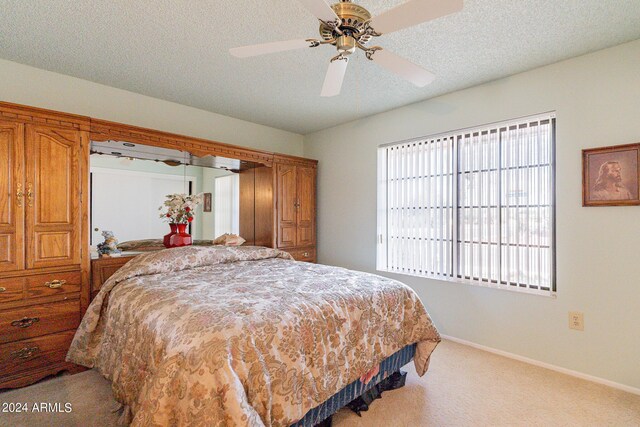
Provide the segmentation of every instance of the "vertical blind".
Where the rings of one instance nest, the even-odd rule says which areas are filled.
[[[435,136],[380,147],[378,154],[378,270],[468,282],[481,285],[538,292],[555,291],[554,262],[554,153],[555,118],[552,113]]]
[[[219,236],[225,233],[239,234],[239,173],[215,178],[214,215],[214,232],[215,236]]]

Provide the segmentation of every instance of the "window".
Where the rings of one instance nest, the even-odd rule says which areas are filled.
[[[383,146],[378,150],[378,245],[377,264],[379,270],[537,293],[555,292],[555,208],[554,157],[555,135],[555,114],[537,116]]]
[[[233,174],[215,178],[215,194],[214,207],[215,219],[214,232],[215,236],[219,236],[225,233],[239,234],[239,174]]]

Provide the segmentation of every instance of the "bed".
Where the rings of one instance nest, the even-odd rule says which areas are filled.
[[[441,339],[417,295],[406,285],[384,277],[340,268],[293,261],[287,252],[261,247],[198,247],[192,246],[139,255],[113,275],[103,286],[89,307],[74,338],[67,356],[68,361],[96,369],[111,382],[115,398],[123,404],[122,423],[137,426],[161,425],[208,426],[271,426],[310,425],[311,420],[320,422],[340,405],[383,379],[400,363],[406,363],[413,358],[418,374],[423,375],[428,368],[430,355]]]

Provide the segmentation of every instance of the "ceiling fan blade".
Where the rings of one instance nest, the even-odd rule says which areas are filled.
[[[413,26],[453,13],[461,11],[463,7],[463,0],[409,0],[409,1],[387,11],[376,17],[372,18],[370,26],[377,32],[381,34],[389,33]]]
[[[432,82],[435,78],[434,74],[415,64],[393,53],[383,49],[375,51],[370,58],[371,60],[387,70],[409,81],[419,87],[423,87]]]
[[[244,58],[268,54],[311,47],[310,41],[304,40],[292,40],[273,42],[234,48],[229,49],[230,55],[240,58]]]
[[[340,94],[341,89],[346,72],[348,63],[348,58],[344,56],[333,59],[328,68],[321,93],[321,97],[332,97]]]
[[[338,19],[338,17],[331,7],[323,0],[298,0],[317,18],[325,22],[329,22],[334,21]]]

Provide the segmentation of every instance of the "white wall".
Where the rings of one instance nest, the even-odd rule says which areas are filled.
[[[169,228],[164,220],[159,217],[158,207],[162,205],[167,194],[184,193],[185,182],[189,181],[198,186],[198,179],[193,176],[182,176],[171,174],[161,174],[131,170],[125,170],[91,167],[91,208],[92,246],[103,241],[102,232],[106,230],[112,231],[120,243],[128,241],[153,238],[157,239],[167,234]],[[196,220],[192,224],[191,234],[196,239],[201,238],[201,230],[197,223],[198,214],[196,211]]]
[[[374,272],[376,256],[376,148],[381,144],[554,110],[557,114],[557,298],[545,297],[389,274],[413,287],[422,298],[441,333],[635,387],[640,389],[640,207],[585,208],[581,206],[581,148],[640,142],[640,40],[446,95],[305,136],[304,156],[319,159],[318,200],[319,262]],[[568,314],[570,310],[584,311],[585,332],[568,330]]]
[[[214,239],[220,235],[215,233],[215,199],[216,195],[215,186],[215,182],[217,177],[229,175],[231,172],[221,169],[207,168],[203,168],[203,185],[202,192],[212,193],[212,208],[211,212],[201,212],[202,222],[202,236],[208,239]],[[197,210],[202,211],[202,205]]]
[[[301,155],[303,138],[301,135],[181,105],[98,84],[88,81],[0,59],[0,101],[10,102],[81,115],[190,136],[214,140],[221,142],[292,155]]]

